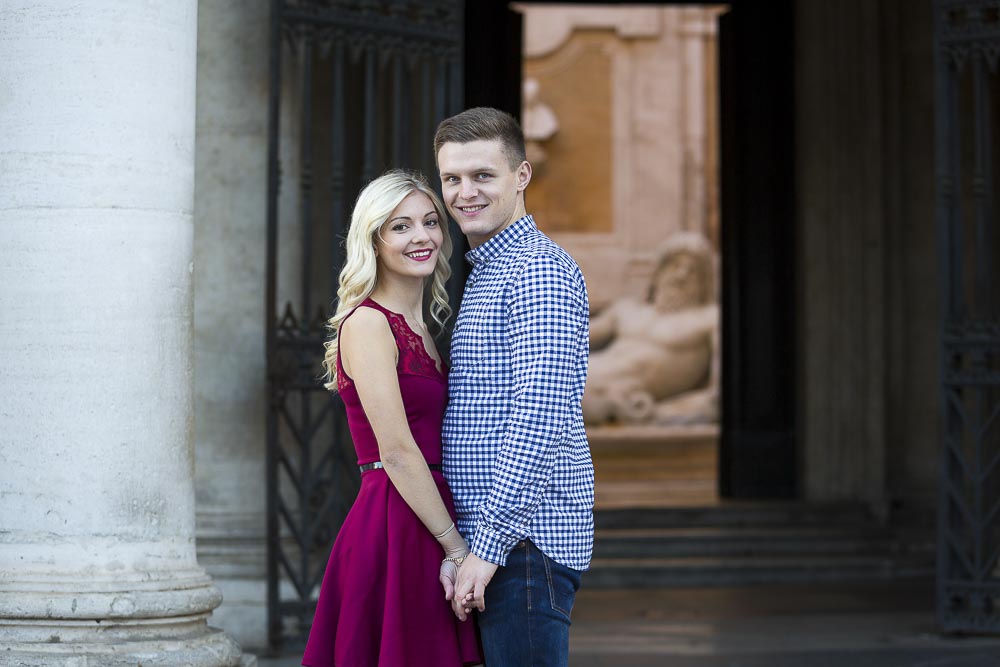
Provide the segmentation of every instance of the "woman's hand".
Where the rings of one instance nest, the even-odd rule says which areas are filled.
[[[458,578],[458,572],[464,559],[469,553],[469,549],[463,544],[463,548],[450,552],[446,551],[446,557],[442,560],[439,571],[439,580],[445,592],[445,599],[450,602],[454,599],[456,583]],[[463,616],[459,616],[460,620],[465,620]],[[451,604],[455,609],[455,603]],[[458,616],[457,609],[456,616]]]
[[[454,596],[455,589],[458,573],[458,566],[454,561],[448,560],[442,560],[440,567],[439,580],[444,590],[446,600],[451,601]]]

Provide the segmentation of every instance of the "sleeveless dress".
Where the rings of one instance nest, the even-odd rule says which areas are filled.
[[[458,667],[482,662],[476,630],[471,619],[463,623],[455,618],[437,577],[444,551],[397,491],[383,468],[362,472],[360,491],[336,538],[324,576],[311,631],[302,664],[311,667]],[[371,307],[385,314],[399,349],[397,372],[402,398],[412,435],[429,465],[442,463],[441,427],[447,400],[447,379],[425,349],[421,336],[410,329],[403,316],[390,311],[368,298],[359,307]],[[344,372],[338,352],[337,363],[338,390],[346,408],[348,423],[360,465],[380,460],[377,442],[353,382]],[[452,496],[441,471],[430,471],[452,519],[456,516]]]

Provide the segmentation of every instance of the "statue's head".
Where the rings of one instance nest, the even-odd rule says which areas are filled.
[[[714,252],[707,240],[700,234],[692,232],[681,232],[673,235],[661,249],[658,262],[652,276],[648,300],[661,312],[669,312],[709,304],[715,300],[714,289]]]

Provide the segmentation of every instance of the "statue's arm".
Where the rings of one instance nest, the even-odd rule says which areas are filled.
[[[599,348],[609,343],[614,336],[616,328],[616,322],[617,318],[614,306],[610,306],[591,318],[589,333],[591,348]]]

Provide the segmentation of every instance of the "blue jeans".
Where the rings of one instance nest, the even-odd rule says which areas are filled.
[[[556,562],[544,554],[528,539],[517,544],[510,553],[505,567],[498,568],[485,593],[486,611],[477,613],[486,667],[564,667],[568,664],[570,616],[576,593],[579,588],[581,573]]]

